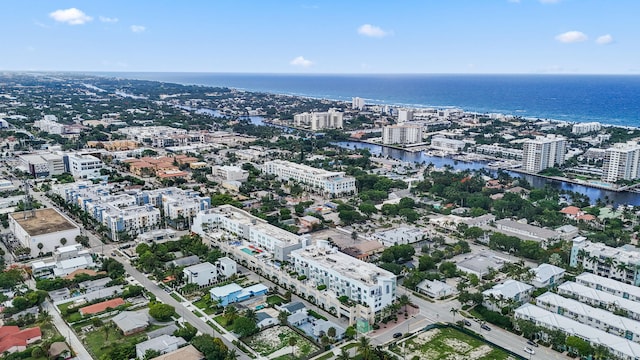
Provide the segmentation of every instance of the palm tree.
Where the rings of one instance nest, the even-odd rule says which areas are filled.
[[[457,313],[458,315],[459,310],[453,307],[448,311],[452,314],[452,316],[454,321],[455,321],[455,317]]]
[[[340,354],[336,357],[336,360],[350,360],[351,358],[351,357],[348,350],[344,347],[342,347],[341,350]]]
[[[225,319],[227,322],[227,324],[232,324],[234,320],[238,318],[239,316],[238,310],[234,306],[230,305],[225,308],[224,315]]]
[[[281,325],[285,325],[287,322],[289,314],[285,311],[280,311],[278,315],[278,319]]]
[[[361,336],[358,341],[357,346],[357,350],[360,355],[361,355],[363,360],[371,360],[371,358],[373,351],[370,341],[370,339],[364,336]]]
[[[294,355],[294,346],[296,345],[297,339],[295,336],[291,336],[290,338],[289,336],[288,343],[290,347],[291,345],[292,351],[292,358]]]
[[[239,356],[239,355],[236,350],[237,349],[233,349],[229,351],[228,351],[226,356],[225,356],[224,360],[237,360]]]
[[[398,298],[398,304],[403,307],[403,309],[405,313],[407,312],[406,307],[408,305],[411,303],[410,298],[405,294]]]
[[[257,322],[257,315],[255,310],[251,309],[247,309],[244,314],[244,317],[254,322]]]

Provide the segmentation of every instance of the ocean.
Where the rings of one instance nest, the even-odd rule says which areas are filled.
[[[182,73],[99,73],[100,75],[198,85],[228,87],[252,91],[349,101],[354,97],[365,98],[368,104],[384,104],[417,107],[457,107],[469,112],[486,113],[501,113],[524,117],[574,122],[587,122],[594,121],[617,126],[640,126],[640,76],[610,75],[304,75],[270,74]]]

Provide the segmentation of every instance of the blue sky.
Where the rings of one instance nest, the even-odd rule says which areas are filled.
[[[640,6],[639,0],[483,0],[330,1],[215,0],[199,1],[130,0],[88,1],[3,0],[0,4],[0,30],[3,35],[0,47],[0,70],[226,72],[272,73],[534,73],[640,74],[640,27],[636,24]]]

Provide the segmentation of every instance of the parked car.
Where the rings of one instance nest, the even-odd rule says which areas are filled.
[[[466,319],[464,319],[463,322],[465,326],[470,326],[472,325],[470,321]]]
[[[488,331],[491,331],[491,328],[485,324],[482,324],[481,327],[481,329]]]
[[[393,334],[393,338],[399,338],[403,336],[404,335],[400,332],[395,333]]]
[[[535,352],[532,348],[528,347],[526,347],[525,346],[524,351],[527,353],[532,355],[536,353]]]
[[[528,339],[527,344],[531,346],[538,347],[539,345],[535,342],[531,340],[529,340]]]

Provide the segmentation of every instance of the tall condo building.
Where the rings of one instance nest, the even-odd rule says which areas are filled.
[[[399,110],[398,111],[398,123],[401,123],[413,120],[414,112],[413,110],[401,109]]]
[[[352,97],[352,109],[361,110],[363,110],[365,106],[365,100],[362,98],[358,97],[354,97],[353,99]]]
[[[387,126],[383,128],[383,144],[413,144],[422,142],[423,130],[422,126],[416,125],[408,125],[401,124],[397,125]]]
[[[311,189],[327,195],[338,196],[357,193],[355,177],[345,176],[345,172],[333,172],[287,161],[281,160],[274,160],[265,163],[262,167],[262,171],[268,174],[276,175],[280,179],[288,181],[292,180],[306,185]]]
[[[328,112],[313,112],[309,113],[307,112],[300,114],[294,115],[294,122],[296,126],[303,127],[308,127],[312,130],[330,129],[343,127],[343,113],[331,108]]]
[[[561,165],[565,162],[566,138],[560,136],[548,135],[545,137],[537,137],[533,139],[525,141],[523,145],[523,170],[529,172],[536,173],[544,169],[557,165]]]
[[[627,180],[636,179],[640,177],[640,145],[636,142],[631,141],[626,143],[616,143],[605,151],[603,166],[603,180],[612,183],[622,179]]]

